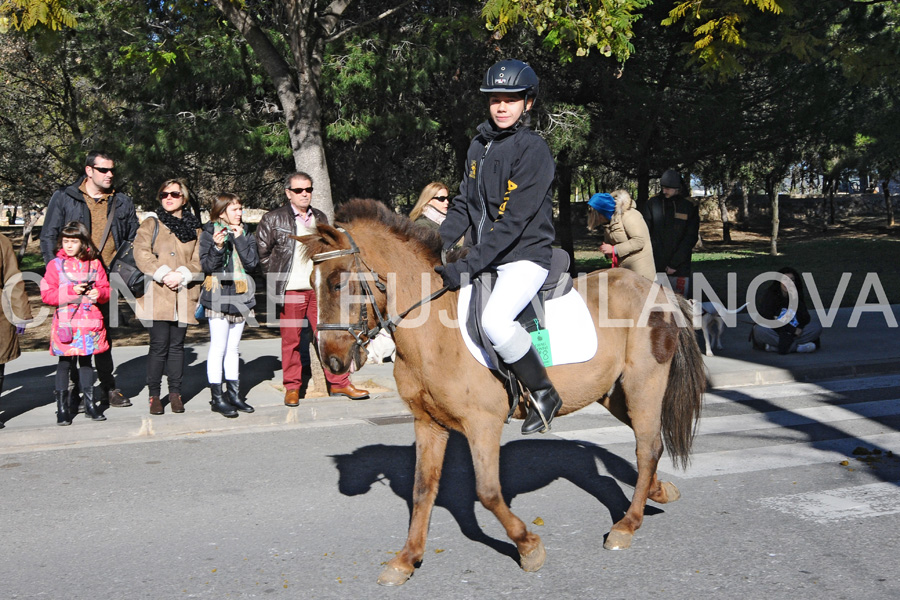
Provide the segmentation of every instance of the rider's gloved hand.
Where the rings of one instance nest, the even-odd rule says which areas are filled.
[[[445,286],[454,289],[461,287],[461,276],[458,263],[448,263],[450,264],[435,267],[435,271],[442,277]]]

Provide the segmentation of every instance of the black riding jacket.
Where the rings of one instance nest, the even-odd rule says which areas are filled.
[[[467,256],[458,262],[461,271],[474,275],[493,265],[504,264],[526,259],[549,270],[552,244],[555,234],[552,217],[552,185],[555,173],[555,164],[548,145],[539,135],[523,125],[505,130],[497,130],[489,120],[478,127],[478,134],[472,141],[467,154],[466,169],[460,188],[440,229],[444,247],[448,249],[466,232],[470,248]]]

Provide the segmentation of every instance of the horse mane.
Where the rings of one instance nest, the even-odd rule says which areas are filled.
[[[403,241],[418,245],[422,251],[422,255],[428,258],[433,264],[440,264],[441,258],[442,241],[438,232],[428,227],[417,225],[406,216],[395,213],[383,203],[374,199],[352,198],[338,207],[335,213],[335,223],[349,225],[357,221],[372,221],[382,224]],[[456,258],[459,253],[453,250],[450,255]]]

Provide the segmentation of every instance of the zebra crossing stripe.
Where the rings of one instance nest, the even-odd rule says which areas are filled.
[[[900,513],[900,481],[894,481],[841,488],[823,492],[812,492],[759,499],[754,502],[768,508],[793,515],[822,524],[832,523],[847,519],[856,519]]]
[[[687,479],[824,463],[845,458],[858,446],[874,447],[900,455],[900,432],[787,444],[693,454],[687,471],[681,472],[666,455],[659,463],[659,470],[681,478]],[[896,399],[831,406],[826,406],[707,418],[701,418],[698,436],[722,434],[826,423],[832,424],[856,420],[891,416],[900,413],[900,402]],[[626,443],[633,446],[634,436],[629,426],[618,426],[553,433],[558,437],[586,442],[605,447],[613,444]],[[627,458],[633,463],[633,451],[629,448]]]
[[[701,417],[697,435],[707,435],[746,431],[772,429],[782,427],[793,427],[821,423],[832,423],[841,421],[889,416],[900,414],[900,399],[885,400],[833,406],[826,406],[717,417]],[[553,433],[565,439],[583,441],[602,446],[620,443],[634,443],[634,434],[630,427],[623,425]]]

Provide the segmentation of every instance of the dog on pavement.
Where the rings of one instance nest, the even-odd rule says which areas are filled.
[[[736,309],[728,309],[718,302],[698,302],[692,299],[688,300],[692,307],[694,328],[699,323],[705,343],[705,356],[714,356],[713,349],[723,350],[722,337],[725,327],[723,315],[738,314],[746,309],[747,303]]]
[[[370,341],[366,348],[368,355],[366,362],[368,364],[382,364],[386,359],[390,359],[391,363],[395,361],[396,353],[396,348],[393,339],[386,331],[381,330],[375,338]]]

